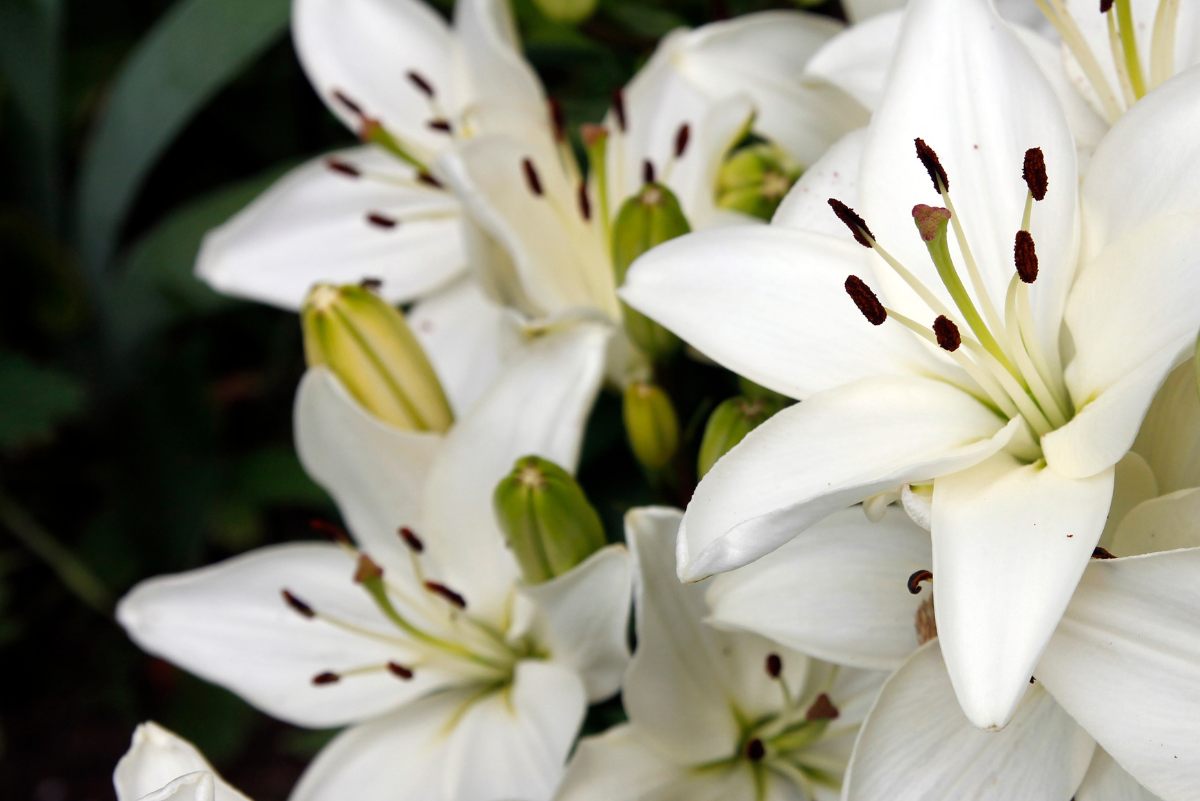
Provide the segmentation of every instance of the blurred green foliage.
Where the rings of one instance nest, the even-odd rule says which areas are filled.
[[[6,313],[0,316],[0,661],[7,677],[0,694],[0,797],[17,799],[111,798],[111,771],[136,722],[152,717],[196,742],[231,780],[258,801],[282,800],[307,759],[331,736],[274,723],[229,694],[136,650],[110,618],[112,601],[141,578],[202,565],[265,543],[312,537],[307,520],[337,513],[300,467],[291,444],[291,400],[304,363],[295,315],[220,297],[192,278],[191,266],[203,233],[241,208],[283,171],[307,157],[352,141],[310,90],[287,39],[288,0],[0,0],[0,246]],[[662,35],[676,27],[788,4],[790,0],[602,0],[588,18],[574,25],[548,20],[531,0],[514,0],[528,55],[574,126],[601,119],[613,89],[628,80]],[[689,480],[657,485],[641,472],[625,446],[619,398],[603,396],[590,424],[579,478],[613,539],[621,537],[621,515],[633,504],[686,500]],[[680,409],[682,476],[690,475],[704,421],[715,404],[738,391],[733,375],[687,359],[657,378]],[[587,727],[596,732],[622,717],[619,702],[594,708]],[[449,0],[435,0],[434,6],[448,15]]]

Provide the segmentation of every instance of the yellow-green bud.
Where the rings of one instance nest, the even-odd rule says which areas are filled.
[[[550,20],[570,24],[578,23],[588,18],[594,11],[599,0],[535,0],[535,3],[541,12]]]
[[[752,431],[784,407],[784,403],[770,398],[737,396],[730,398],[718,405],[708,420],[700,447],[698,461],[698,475],[702,478],[720,458],[738,444]]]
[[[552,462],[530,455],[517,460],[511,473],[499,482],[495,490],[493,500],[496,518],[517,560],[526,581],[531,584],[541,583],[569,571],[605,545],[604,530],[598,514],[588,501],[581,487],[567,471]]]
[[[656,183],[646,183],[639,192],[625,201],[620,210],[613,228],[612,253],[617,286],[623,282],[629,266],[641,255],[657,245],[690,232],[690,227],[676,197],[666,186]],[[622,303],[624,325],[631,338],[647,356],[658,361],[667,358],[679,349],[681,342],[675,335],[635,310]]]
[[[675,454],[679,443],[679,429],[677,416],[669,397],[662,388],[650,383],[634,382],[628,385],[624,393],[623,416],[629,443],[638,461],[649,469],[657,470],[665,466]]]
[[[766,220],[770,220],[783,198],[803,172],[802,167],[777,146],[763,142],[738,149],[728,157],[718,173],[717,205]]]
[[[446,396],[422,348],[408,327],[401,312],[368,289],[357,285],[337,286],[320,283],[310,291],[301,314],[306,358],[309,366],[324,366],[334,372],[349,392],[370,412],[383,421],[400,429],[439,432],[449,429],[453,418]]]

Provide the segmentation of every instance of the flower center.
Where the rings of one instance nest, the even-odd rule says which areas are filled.
[[[1045,198],[1048,183],[1043,154],[1037,147],[1026,152],[1022,171],[1027,190],[1022,226],[1014,238],[1014,273],[1009,284],[1002,317],[987,291],[950,196],[949,179],[935,152],[921,139],[915,139],[916,151],[946,207],[916,205],[912,211],[916,228],[955,307],[947,307],[928,287],[880,245],[861,216],[834,198],[828,202],[859,243],[874,250],[924,301],[936,319],[927,327],[883,305],[862,278],[849,275],[844,286],[849,296],[871,324],[879,326],[890,318],[950,355],[974,382],[973,393],[1008,420],[1021,415],[1038,438],[1065,424],[1075,412],[1065,385],[1056,347],[1042,347],[1034,327],[1028,287],[1039,275],[1035,243],[1029,231],[1034,203]],[[952,228],[965,264],[965,271],[979,304],[971,297],[948,247],[948,231]]]

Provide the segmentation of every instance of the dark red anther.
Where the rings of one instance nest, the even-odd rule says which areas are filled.
[[[648,159],[643,161],[643,168],[642,172],[643,182],[647,184],[655,183],[656,173],[653,163]]]
[[[420,171],[417,175],[417,179],[419,182],[437,189],[443,189],[445,185],[431,174],[425,171]]]
[[[529,158],[524,158],[522,164],[523,169],[527,185],[529,189],[534,195],[539,197],[543,195],[543,190],[538,173],[531,159]]]
[[[360,286],[365,289],[372,292],[377,293],[381,290],[383,283],[382,279],[371,277],[365,277],[358,282]]]
[[[345,107],[352,113],[361,117],[365,115],[362,108],[353,100],[339,90],[334,90],[333,94],[336,100]]]
[[[781,657],[775,653],[771,653],[766,657],[765,666],[766,671],[769,677],[773,679],[779,678],[782,672],[783,665]]]
[[[399,222],[395,219],[378,212],[369,212],[366,216],[367,221],[374,226],[385,229],[391,229],[396,227]]]
[[[1017,274],[1025,284],[1032,284],[1038,276],[1038,259],[1034,241],[1030,233],[1024,230],[1019,230],[1015,236],[1014,247],[1014,258]]]
[[[319,686],[337,683],[341,677],[336,673],[327,671],[316,675],[312,679],[312,683]]]
[[[420,553],[424,551],[424,546],[423,542],[410,527],[405,526],[399,528],[398,533],[401,538],[409,549],[416,553]]]
[[[326,162],[326,167],[333,171],[349,177],[356,178],[361,177],[361,171],[353,165],[341,160],[334,158],[329,158]]]
[[[407,681],[412,679],[414,675],[413,670],[390,660],[387,664],[387,669],[394,675],[399,678]]]
[[[311,528],[336,544],[349,545],[352,541],[348,534],[341,527],[329,522],[316,518],[312,518],[309,522]]]
[[[1048,188],[1048,177],[1043,153],[1040,148],[1030,148],[1025,152],[1022,174],[1029,190],[1035,200],[1040,201],[1044,199]]]
[[[463,596],[441,583],[430,581],[426,581],[424,585],[427,590],[441,596],[457,608],[462,609],[466,609],[466,601]]]
[[[438,118],[429,121],[427,124],[430,129],[449,135],[453,133],[452,124],[447,120]]]
[[[577,197],[581,216],[586,221],[591,220],[591,204],[586,185],[585,183],[581,183],[578,188],[577,193]]]
[[[927,581],[932,581],[933,575],[931,571],[927,570],[917,570],[907,579],[907,585],[908,589],[911,594],[919,594],[922,590],[921,583]]]
[[[555,98],[548,98],[549,111],[554,131],[555,139],[560,142],[565,141],[567,137],[565,116],[560,102]]]
[[[383,574],[383,569],[365,554],[360,554],[353,580],[357,583],[365,583],[369,581],[377,580],[381,578]]]
[[[304,617],[312,619],[316,614],[313,608],[286,589],[280,590],[283,598],[289,607]]]
[[[956,325],[944,315],[940,315],[934,322],[933,329],[939,347],[949,352],[955,352],[961,345],[961,335]]]
[[[1113,554],[1103,547],[1097,546],[1093,550],[1092,558],[1099,559],[1112,559],[1117,558]]]
[[[839,711],[833,704],[827,694],[821,692],[807,710],[805,714],[806,719],[810,721],[819,720],[832,720],[837,719],[839,715]]]
[[[626,112],[623,93],[623,89],[619,87],[613,91],[611,98],[611,105],[619,127],[622,133],[626,132],[627,128]]]
[[[690,138],[690,127],[688,123],[683,123],[679,128],[676,135],[674,145],[674,154],[677,159],[682,157],[686,151]]]
[[[887,313],[875,294],[865,282],[857,276],[852,275],[847,277],[844,285],[846,291],[860,311],[872,325],[881,325],[887,318]]]
[[[765,747],[760,738],[755,738],[748,742],[745,748],[745,755],[747,759],[753,762],[760,762],[765,756]]]
[[[420,74],[415,71],[409,70],[406,76],[410,82],[422,93],[431,99],[436,95],[432,84]]]
[[[872,247],[871,243],[868,238],[875,239],[864,220],[854,210],[835,198],[829,198],[828,203],[836,215],[850,230],[856,241],[865,247]]]
[[[1113,4],[1113,0],[1100,0],[1100,12],[1104,14],[1111,10]]]
[[[935,151],[920,138],[916,138],[914,141],[918,158],[926,169],[934,185],[935,191],[940,193],[949,189],[948,177]]]

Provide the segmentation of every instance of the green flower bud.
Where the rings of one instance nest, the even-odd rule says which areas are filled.
[[[570,24],[575,24],[583,21],[593,14],[599,0],[534,0],[538,8],[549,20]]]
[[[663,389],[653,384],[641,382],[633,382],[624,391],[623,417],[629,442],[636,457],[645,467],[655,470],[664,467],[675,454],[679,443],[679,429],[677,416],[669,397]]]
[[[737,149],[728,157],[718,173],[717,192],[717,205],[766,220],[770,220],[783,198],[803,172],[802,167],[778,147],[769,143],[762,142]]]
[[[399,311],[366,288],[356,285],[339,286],[320,284],[311,289],[301,313],[306,358],[309,366],[324,366],[333,371],[353,397],[380,420],[401,429],[439,432],[447,430],[453,422],[453,416],[443,390],[424,352]]]
[[[698,461],[698,474],[701,478],[708,472],[718,459],[738,444],[753,430],[783,408],[785,404],[777,400],[764,397],[755,398],[738,396],[726,400],[718,405],[708,420],[700,447]]]
[[[667,187],[657,183],[646,183],[639,192],[625,201],[618,214],[612,236],[612,255],[617,285],[623,283],[628,267],[641,255],[657,245],[689,232],[690,227],[676,197]],[[681,342],[677,337],[655,322],[622,303],[624,325],[631,338],[650,359],[662,360],[671,356],[680,348]]]
[[[599,516],[587,499],[581,487],[567,471],[552,462],[530,455],[517,460],[511,473],[499,482],[494,492],[493,501],[496,518],[520,566],[525,579],[529,584],[537,584],[566,573],[605,545],[605,536]]]

